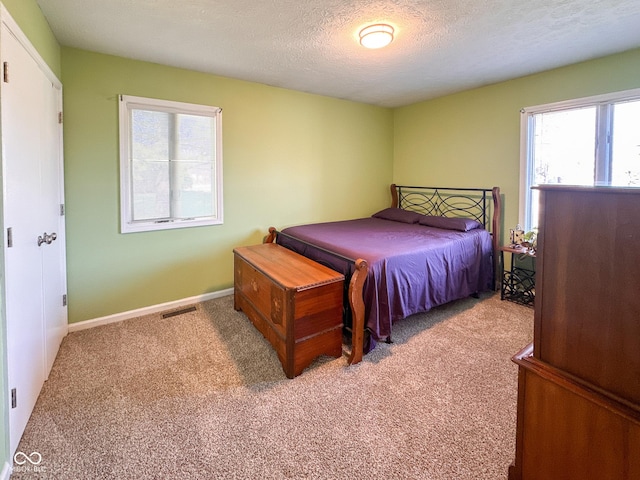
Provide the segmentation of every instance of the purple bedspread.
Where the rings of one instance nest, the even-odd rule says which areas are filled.
[[[284,233],[353,259],[363,258],[369,263],[369,270],[363,293],[365,305],[365,325],[369,330],[374,340],[390,340],[393,323],[412,314],[427,311],[436,306],[490,289],[492,285],[492,247],[490,234],[484,228],[462,232],[374,218],[351,220],[307,225],[285,228]],[[280,234],[276,242],[328,266],[344,273],[347,263]]]

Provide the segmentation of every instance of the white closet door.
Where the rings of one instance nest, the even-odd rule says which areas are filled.
[[[60,217],[60,206],[62,194],[61,143],[58,115],[60,103],[60,90],[54,87],[34,58],[3,22],[0,38],[0,55],[8,73],[2,80],[0,93],[2,124],[3,205],[5,236],[5,285],[7,336],[7,360],[9,399],[15,394],[15,406],[9,405],[10,437],[11,454],[15,451],[66,330],[66,307],[62,307],[62,293],[65,289],[66,269],[64,265],[64,224]]]
[[[45,98],[48,112],[43,121],[43,140],[44,150],[41,165],[41,229],[53,238],[50,244],[43,244],[40,249],[42,257],[45,364],[45,378],[49,374],[63,338],[68,333],[68,323],[66,303],[63,303],[63,297],[66,293],[66,272],[65,229],[64,215],[61,215],[61,207],[64,203],[62,165],[62,129],[58,119],[62,108],[60,90],[49,82],[46,86]]]

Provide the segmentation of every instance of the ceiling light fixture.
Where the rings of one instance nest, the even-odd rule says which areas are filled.
[[[364,28],[359,32],[360,44],[366,48],[375,49],[384,47],[390,44],[394,38],[394,28],[387,24],[374,24]]]

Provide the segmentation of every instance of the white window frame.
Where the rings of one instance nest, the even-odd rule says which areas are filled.
[[[121,233],[127,233],[162,230],[211,225],[223,224],[222,136],[222,109],[218,107],[163,100],[127,95],[119,95],[120,174]],[[172,113],[194,115],[210,117],[215,120],[215,151],[214,178],[212,188],[216,188],[214,194],[215,207],[212,216],[193,218],[173,218],[157,220],[133,220],[133,211],[131,161],[131,110],[139,109]]]
[[[533,127],[533,116],[542,113],[597,106],[595,173],[594,184],[605,185],[611,182],[610,174],[611,170],[612,128],[613,104],[628,101],[640,100],[640,88],[611,93],[534,106],[521,109],[520,132],[520,184],[519,207],[519,223],[527,230],[536,227],[529,218],[529,205],[532,195],[531,189],[534,185],[533,180],[532,160],[533,138],[531,134]]]

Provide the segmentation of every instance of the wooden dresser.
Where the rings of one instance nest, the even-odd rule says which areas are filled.
[[[625,480],[640,479],[640,189],[600,187],[570,187],[555,185],[537,187],[540,192],[540,208],[533,343],[514,357],[519,369],[516,458],[509,470],[509,480],[608,479]]]
[[[298,375],[317,357],[323,354],[335,357],[342,356],[342,317],[344,276],[324,266],[274,243],[268,243],[259,245],[234,248],[234,309],[243,311],[256,327],[274,347],[287,377],[292,378]]]

